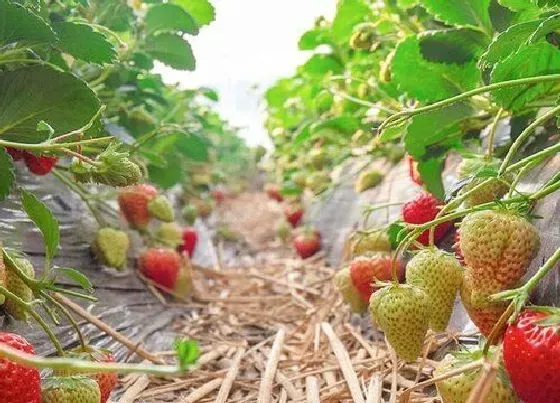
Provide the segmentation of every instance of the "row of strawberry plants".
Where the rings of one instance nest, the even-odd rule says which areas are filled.
[[[0,203],[9,196],[20,199],[22,207],[43,235],[45,250],[44,268],[38,277],[32,264],[22,252],[0,246],[0,304],[4,312],[15,320],[34,320],[50,339],[58,357],[45,358],[34,355],[33,347],[20,335],[0,333],[0,400],[14,402],[62,401],[105,402],[116,385],[115,372],[143,372],[164,375],[182,374],[197,359],[198,347],[194,341],[182,341],[177,344],[178,366],[113,363],[112,353],[89,345],[70,309],[66,297],[95,301],[93,286],[84,274],[73,268],[62,268],[55,265],[61,239],[58,222],[49,208],[18,181],[22,175],[53,176],[83,201],[99,227],[91,244],[101,265],[123,271],[130,257],[129,230],[139,231],[145,247],[137,258],[141,273],[172,294],[184,298],[191,289],[189,263],[198,239],[193,227],[184,228],[176,222],[184,220],[191,227],[196,218],[208,216],[214,203],[222,200],[227,189],[238,191],[262,151],[249,149],[233,127],[211,108],[219,95],[210,88],[185,89],[167,83],[154,70],[158,62],[179,70],[195,70],[195,59],[188,39],[214,20],[214,8],[207,0],[141,1],[103,0],[65,1],[0,0]],[[76,350],[66,352],[51,327],[61,323],[60,318],[72,325],[81,343]],[[181,220],[175,217],[175,209],[163,192],[172,188],[182,189],[184,205]],[[59,277],[64,277],[84,288],[79,292],[57,285]],[[39,369],[53,368],[53,375],[45,380],[41,391]],[[114,187],[119,188],[117,197],[120,212],[113,209]],[[125,220],[115,220],[119,213]]]
[[[540,249],[541,235],[532,222],[538,201],[559,195],[560,176],[553,171],[533,192],[522,191],[519,184],[533,170],[558,157],[560,149],[557,123],[560,56],[558,45],[558,1],[464,0],[435,1],[425,0],[371,2],[366,0],[340,0],[333,21],[317,18],[314,28],[301,35],[299,48],[313,53],[293,77],[282,79],[267,91],[268,116],[267,125],[276,149],[269,173],[284,194],[294,198],[333,191],[345,178],[333,174],[352,164],[361,167],[355,188],[358,193],[376,187],[383,181],[383,163],[396,164],[405,156],[410,179],[425,191],[402,206],[401,218],[381,228],[367,226],[368,216],[389,205],[367,207],[363,227],[350,236],[351,258],[334,278],[343,296],[355,313],[369,312],[401,360],[416,361],[425,352],[428,335],[447,330],[458,292],[467,312],[484,337],[484,347],[479,351],[458,354],[442,363],[434,380],[444,402],[495,401],[555,402],[559,393],[555,363],[558,359],[560,312],[557,308],[528,305],[531,292],[559,265],[560,249],[550,255],[533,277],[525,275]],[[448,156],[461,156],[453,185],[444,187],[444,169],[455,159]],[[456,224],[454,255],[438,247]],[[493,378],[481,369],[485,362],[494,369],[504,363],[507,375]]]

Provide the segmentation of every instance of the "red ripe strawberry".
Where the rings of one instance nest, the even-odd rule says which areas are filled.
[[[520,314],[515,323],[508,326],[503,341],[503,355],[504,363],[514,389],[521,400],[526,403],[557,403],[560,398],[560,310],[551,310],[551,312],[538,311],[527,309]],[[548,323],[537,323],[545,319]]]
[[[143,252],[139,259],[139,267],[143,274],[154,281],[158,284],[167,288],[172,289],[175,284],[182,264],[180,255],[175,250],[167,248],[150,248]]]
[[[217,204],[220,204],[224,202],[226,197],[226,196],[223,190],[219,189],[214,189],[211,193],[211,195],[214,200]]]
[[[402,209],[403,220],[407,223],[412,224],[423,224],[433,220],[439,212],[438,206],[443,204],[434,197],[434,196],[428,193],[424,192],[415,199],[405,204]],[[436,243],[444,237],[453,224],[452,222],[445,222],[436,226],[434,235],[434,239]],[[416,240],[424,245],[428,245],[429,241],[429,230],[425,230]]]
[[[298,255],[303,259],[313,256],[316,252],[320,250],[321,246],[321,242],[320,235],[317,231],[306,229],[295,236],[293,243],[294,246]]]
[[[183,244],[179,246],[180,252],[186,252],[191,259],[192,257],[198,241],[198,235],[194,227],[188,227],[183,230],[182,235]]]
[[[7,153],[11,155],[11,156],[14,161],[18,161],[22,159],[24,157],[25,151],[18,149],[10,147],[6,147],[5,149]]]
[[[113,373],[98,373],[95,377],[100,389],[101,394],[101,398],[100,403],[106,403],[109,399],[111,392],[115,389],[118,384],[118,378],[117,374]],[[95,361],[106,363],[111,363],[116,361],[113,354],[107,351],[102,353],[98,354],[94,357]]]
[[[270,199],[275,200],[278,202],[282,202],[284,199],[282,195],[278,186],[274,184],[269,184],[265,185],[265,191],[267,195]]]
[[[301,206],[297,205],[290,205],[292,206],[287,206],[284,210],[284,214],[287,221],[295,228],[300,223],[303,216],[304,212]]]
[[[409,155],[408,156],[407,154],[406,159],[408,166],[409,176],[412,181],[417,184],[421,186],[423,186],[424,183],[417,168],[418,163]]]
[[[0,358],[0,402],[13,403],[41,403],[41,388],[39,371],[36,369],[28,368],[5,359]],[[29,343],[21,336],[16,334],[0,332],[0,344],[5,344],[17,350],[30,354],[35,354],[33,346]]]
[[[141,230],[145,230],[151,218],[148,208],[148,204],[157,194],[157,190],[152,186],[148,184],[141,184],[127,187],[121,190],[118,196],[118,202],[122,213],[131,227]]]
[[[461,264],[461,265],[465,265],[464,257],[461,249],[460,242],[461,237],[460,236],[460,231],[456,229],[455,236],[455,241],[452,247],[454,252],[457,259]]]
[[[33,174],[38,175],[45,175],[51,172],[53,168],[56,165],[58,158],[50,156],[41,155],[37,156],[28,152],[24,152],[23,157],[25,163],[27,167]]]
[[[353,285],[359,292],[364,302],[369,302],[371,295],[379,289],[374,284],[376,280],[383,281],[388,281],[392,279],[392,258],[387,255],[373,255],[371,256],[361,256],[353,259],[349,264],[350,270],[350,275]],[[404,273],[402,265],[398,262],[397,273],[400,281],[404,278]]]

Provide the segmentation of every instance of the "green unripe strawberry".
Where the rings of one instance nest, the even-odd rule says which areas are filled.
[[[187,265],[183,265],[180,269],[178,273],[176,282],[173,290],[176,295],[180,297],[185,298],[189,296],[191,292],[193,287],[192,280],[192,274],[190,269]]]
[[[291,234],[291,228],[285,220],[280,220],[278,224],[277,225],[277,235],[279,239],[283,242],[287,241]]]
[[[307,176],[305,173],[301,172],[297,172],[292,175],[291,179],[298,187],[303,188],[306,186],[306,180]]]
[[[15,272],[15,268],[6,265],[6,288],[25,302],[30,303],[33,299],[33,295],[32,291]],[[4,304],[5,310],[17,320],[25,321],[28,317],[28,312],[18,305],[12,300],[12,299],[7,298]],[[18,267],[27,277],[34,278],[35,274],[33,266],[29,260],[11,255],[14,262]]]
[[[182,244],[182,230],[177,223],[173,222],[168,223],[164,221],[159,227],[155,235],[158,241],[164,245],[169,247],[174,248]]]
[[[344,301],[350,305],[352,311],[356,313],[364,313],[367,309],[367,303],[363,301],[362,297],[358,291],[354,286],[351,279],[350,272],[348,267],[344,267],[335,274],[334,279],[334,283],[337,288],[341,294]]]
[[[101,399],[101,395],[98,383],[94,379],[84,376],[55,377],[46,378],[42,385],[42,399],[43,403],[99,403]]]
[[[442,399],[443,403],[462,403],[467,402],[481,375],[481,369],[479,368],[464,372],[451,378],[436,382],[437,389]],[[498,369],[498,373],[493,382],[489,392],[485,399],[482,403],[515,403],[519,401],[508,380],[507,374],[502,365]],[[482,351],[476,350],[477,351],[466,353],[457,353],[457,357],[449,354],[439,363],[434,372],[434,378],[472,363],[482,357]],[[491,354],[496,353],[491,350]]]
[[[3,258],[3,254],[2,243],[0,240],[0,286],[1,286],[5,288],[6,286],[6,270]],[[3,305],[5,300],[5,296],[4,295],[0,295],[0,305]]]
[[[501,199],[508,191],[510,183],[512,178],[509,176],[504,180],[493,177],[490,182],[465,199],[465,206],[469,207]],[[502,161],[496,159],[488,160],[484,158],[476,157],[474,158],[465,158],[457,167],[457,179],[464,180],[474,175],[478,172],[485,169],[497,171]],[[463,187],[462,192],[467,192],[488,179],[487,177],[474,177]]]
[[[359,193],[363,192],[376,186],[382,181],[384,175],[377,170],[373,169],[371,170],[362,172],[355,183],[355,192]]]
[[[326,165],[327,161],[327,155],[325,151],[323,149],[319,148],[315,148],[310,151],[309,156],[309,161],[310,163],[315,169],[320,170]]]
[[[365,254],[369,252],[391,252],[391,244],[388,236],[385,231],[374,231],[376,232],[364,233],[356,232],[350,236],[350,248],[352,257],[353,257]]]
[[[148,202],[148,210],[151,216],[161,221],[166,222],[172,222],[174,219],[174,211],[172,206],[168,199],[163,195],[158,195]]]
[[[400,358],[407,361],[415,361],[422,352],[423,344],[429,326],[430,312],[430,306],[428,298],[423,290],[415,286],[393,284],[373,293],[370,300],[369,309],[373,320],[385,334],[388,341]]]
[[[319,194],[327,189],[331,181],[329,174],[325,172],[315,172],[307,177],[306,183],[306,187],[310,189],[314,194]]]
[[[479,284],[485,284],[485,289],[481,292],[488,294],[517,286],[537,252],[540,244],[538,231],[528,220],[513,211],[502,209],[479,211],[467,215],[462,221],[460,231],[461,235],[460,246],[466,265],[472,270],[472,274],[475,281],[474,287],[480,289]]]
[[[182,214],[183,218],[189,226],[193,225],[196,219],[197,215],[197,207],[190,203],[184,206],[182,210]]]
[[[435,248],[429,248],[421,251],[414,256],[408,263],[406,273],[406,283],[417,286],[424,290],[429,299],[430,309],[430,327],[436,332],[444,332],[449,322],[457,294],[462,282],[463,271],[457,259],[452,255]]]
[[[107,227],[99,230],[98,231],[92,247],[101,263],[108,267],[112,267],[117,269],[121,269],[125,267],[127,262],[127,256],[130,243],[128,236],[126,232]]]

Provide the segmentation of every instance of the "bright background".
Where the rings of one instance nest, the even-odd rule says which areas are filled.
[[[263,126],[264,116],[264,106],[261,101],[263,92],[278,78],[292,75],[295,71],[295,66],[305,61],[309,54],[298,50],[297,45],[300,35],[312,27],[317,16],[322,15],[330,18],[334,15],[336,0],[212,0],[216,10],[216,20],[208,26],[203,27],[198,37],[188,37],[197,60],[197,67],[195,72],[174,71],[162,65],[157,68],[168,84],[178,82],[185,88],[204,86],[218,90],[220,98],[217,108],[222,116],[241,129],[240,133],[250,145],[260,144],[271,147]]]

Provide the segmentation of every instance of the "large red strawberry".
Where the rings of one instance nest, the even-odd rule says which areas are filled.
[[[403,220],[407,223],[412,224],[423,224],[435,219],[440,209],[438,208],[443,204],[429,193],[424,192],[414,199],[403,206],[402,211]],[[452,222],[445,222],[436,226],[434,234],[434,239],[436,243],[444,237],[453,224]],[[425,230],[416,240],[424,245],[428,245],[429,241],[429,230]]]
[[[196,229],[193,227],[188,227],[183,230],[182,235],[183,244],[178,247],[181,252],[186,252],[191,259],[192,257],[198,241],[198,235]]]
[[[57,162],[58,158],[51,156],[41,155],[37,156],[28,152],[24,152],[23,157],[25,163],[27,167],[33,174],[41,176],[50,173]]]
[[[6,147],[5,149],[7,153],[11,155],[11,156],[14,161],[18,161],[21,160],[26,152],[22,150],[10,147]]]
[[[280,189],[277,185],[273,184],[267,184],[264,189],[267,195],[270,199],[275,200],[278,202],[282,202],[284,199],[281,193],[280,194]]]
[[[544,310],[537,310],[527,309],[520,314],[515,323],[508,326],[503,340],[503,355],[504,363],[514,389],[521,400],[525,403],[557,403],[560,399],[560,310],[548,308]]]
[[[321,241],[320,236],[318,232],[310,229],[305,229],[297,234],[294,239],[293,242],[294,247],[298,255],[303,259],[310,257],[320,250],[321,246]]]
[[[182,263],[180,255],[175,250],[167,248],[150,248],[143,252],[139,259],[139,267],[143,274],[157,283],[167,288],[172,289],[175,285]]]
[[[41,403],[41,389],[39,372],[37,369],[29,368],[5,359],[0,358],[0,402],[13,403]],[[5,344],[17,350],[30,354],[35,354],[33,346],[29,343],[21,336],[16,334],[0,332],[0,344]]]
[[[392,258],[388,255],[380,255],[360,256],[355,258],[349,263],[350,275],[353,285],[359,292],[363,301],[368,302],[372,294],[379,289],[375,285],[375,281],[387,281],[392,279]],[[403,281],[404,273],[402,265],[398,261],[397,272],[400,281]]]
[[[122,213],[131,227],[141,230],[145,230],[151,218],[148,208],[148,204],[157,194],[157,190],[152,186],[148,184],[141,184],[127,187],[121,190],[118,197],[118,202]]]
[[[292,205],[288,205],[284,210],[284,214],[287,221],[295,228],[300,223],[304,213],[303,209],[300,205],[296,204]]]
[[[424,184],[417,167],[418,163],[409,155],[408,156],[407,154],[406,159],[408,166],[408,170],[410,179],[415,183],[421,186]]]
[[[113,373],[98,373],[95,377],[99,386],[101,394],[101,399],[100,403],[106,403],[109,399],[111,392],[115,389],[118,384],[118,378],[117,374]],[[106,363],[111,363],[116,361],[113,354],[107,351],[105,351],[95,355],[94,356],[95,361]]]

